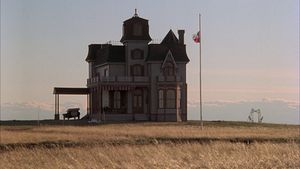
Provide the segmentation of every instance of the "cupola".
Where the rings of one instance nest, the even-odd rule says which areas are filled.
[[[148,20],[139,17],[135,8],[135,13],[133,17],[123,22],[123,33],[122,37],[120,41],[123,43],[126,43],[127,41],[136,40],[142,41],[146,41],[148,42],[152,40],[149,34],[149,29]]]

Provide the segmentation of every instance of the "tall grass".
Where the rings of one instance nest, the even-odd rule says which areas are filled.
[[[1,135],[1,143],[26,143],[46,141],[66,140],[75,141],[103,140],[120,139],[128,139],[140,137],[212,137],[224,138],[233,137],[246,137],[283,138],[292,138],[299,137],[297,126],[270,127],[258,126],[251,127],[243,126],[213,126],[215,125],[206,126],[202,131],[198,125],[188,124],[184,125],[176,123],[172,123],[167,125],[163,125],[159,123],[140,123],[136,124],[113,124],[97,126],[82,126],[78,127],[74,126],[44,126],[40,127],[26,126],[16,127],[6,126],[2,126]]]
[[[298,144],[272,144],[268,143],[245,145],[247,144],[236,144],[230,143],[216,142],[209,144],[164,144],[152,145],[134,146],[130,145],[118,146],[90,147],[83,147],[55,149],[38,148],[29,150],[22,148],[12,151],[1,153],[0,160],[0,168],[6,168],[10,169],[21,168],[31,168],[35,169],[46,168],[72,168],[76,169],[87,168],[128,168],[132,169],[137,168],[172,168],[176,169],[187,168],[199,168],[228,169],[241,168],[245,169],[288,168],[300,168],[300,148]]]
[[[31,126],[1,126],[1,137],[0,148],[8,145],[8,149],[0,149],[0,169],[31,168],[35,169],[40,168],[68,168],[77,169],[86,168],[90,169],[95,168],[172,168],[213,168],[217,169],[221,168],[225,169],[240,168],[246,169],[255,168],[259,168],[263,169],[268,168],[300,168],[300,146],[299,142],[287,141],[279,143],[275,141],[281,139],[289,140],[300,139],[298,131],[298,126],[270,125],[262,125],[236,124],[232,125],[218,123],[217,125],[211,124],[205,126],[204,130],[201,130],[199,125],[195,123],[139,123],[135,124],[111,124],[95,126],[43,126],[39,127]],[[250,144],[225,142],[230,138],[247,138],[276,140],[273,142],[265,141],[263,142],[254,142]],[[187,139],[203,138],[214,141],[203,142],[181,141]],[[46,141],[51,143],[73,143],[69,148],[66,144],[54,144],[50,147],[43,143]],[[148,139],[155,138],[150,142],[144,144],[142,139]],[[159,137],[163,139],[168,138],[164,141],[159,141]],[[106,144],[98,144],[100,142]]]

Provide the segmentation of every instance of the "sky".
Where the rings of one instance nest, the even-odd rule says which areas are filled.
[[[85,87],[88,74],[88,64],[84,61],[88,51],[88,45],[92,43],[105,43],[110,40],[119,41],[121,37],[123,21],[132,17],[136,7],[140,17],[148,19],[150,35],[153,39],[162,40],[171,28],[176,34],[178,29],[185,29],[185,40],[187,51],[190,61],[187,66],[188,100],[188,119],[199,120],[199,46],[192,41],[192,35],[198,31],[199,27],[198,14],[202,14],[202,44],[203,120],[219,120],[246,121],[251,109],[261,109],[265,122],[278,123],[299,124],[300,120],[299,113],[299,0],[225,0],[212,0],[208,1],[200,0],[181,1],[177,0],[155,0],[151,1],[135,0],[62,0],[1,0],[1,120],[24,119],[31,119],[44,118],[48,119],[54,116],[54,102],[53,87],[57,86],[66,87]],[[61,96],[61,113],[69,107],[79,106],[85,111],[86,101],[86,96]]]

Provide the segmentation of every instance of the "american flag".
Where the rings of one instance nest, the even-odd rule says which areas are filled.
[[[193,35],[193,38],[194,42],[199,43],[200,43],[200,31],[198,31],[198,33]]]

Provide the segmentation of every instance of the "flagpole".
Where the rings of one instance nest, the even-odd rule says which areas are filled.
[[[202,38],[201,23],[201,15],[199,12],[199,38],[200,36],[199,41],[199,98],[200,104],[199,102],[200,106],[200,118],[201,126],[201,130],[203,130],[203,119],[202,112],[203,114],[202,109],[202,68],[201,64],[202,66],[201,57],[201,47],[202,43],[201,42]]]

